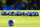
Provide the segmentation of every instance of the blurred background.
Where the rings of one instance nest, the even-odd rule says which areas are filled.
[[[40,10],[40,0],[0,0],[0,10]]]

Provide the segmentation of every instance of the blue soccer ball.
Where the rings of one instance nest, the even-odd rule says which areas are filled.
[[[29,15],[32,16],[32,12],[29,12]]]
[[[36,12],[36,16],[39,16],[39,14],[40,13]]]
[[[7,12],[3,11],[2,10],[1,15],[5,15],[5,13]]]
[[[10,12],[12,11],[8,12],[9,16],[10,16],[12,12]]]
[[[35,16],[35,12],[32,12],[32,16]]]
[[[14,12],[12,11],[11,15],[14,16]]]
[[[8,23],[9,26],[14,26],[15,22],[14,20],[9,20]]]
[[[29,16],[30,16],[30,12],[27,12],[26,15]]]
[[[26,12],[23,12],[22,15],[25,16],[26,16]]]
[[[8,12],[6,11],[5,15],[8,15]]]
[[[17,12],[17,16],[20,16],[20,14],[21,13]]]

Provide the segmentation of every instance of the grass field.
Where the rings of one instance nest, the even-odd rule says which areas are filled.
[[[40,10],[24,10],[26,12],[30,11],[31,13],[31,11],[34,12],[34,11],[37,12],[35,11],[39,12],[39,16],[2,16],[0,13],[0,27],[9,27],[11,26],[8,26],[8,20],[13,19],[15,20],[15,25],[11,27],[39,27],[40,27]],[[21,11],[23,12],[23,10],[20,10]],[[1,12],[1,11],[0,10],[0,12]]]

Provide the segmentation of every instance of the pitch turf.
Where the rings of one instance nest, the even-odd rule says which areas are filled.
[[[4,16],[0,15],[0,27],[9,27],[11,26],[8,26],[8,20],[13,19],[15,20],[15,25],[11,27],[39,27],[40,27],[40,15],[39,16]],[[36,11],[34,12],[38,11],[39,13],[40,14],[40,10],[32,10],[32,11]],[[30,11],[31,10],[23,10],[26,12]],[[24,11],[22,10],[21,10],[22,12]],[[0,12],[1,12],[1,11],[0,10]]]

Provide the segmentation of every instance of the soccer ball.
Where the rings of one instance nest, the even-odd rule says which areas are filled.
[[[3,11],[2,10],[1,15],[5,15],[5,13],[7,12]]]
[[[22,15],[25,16],[26,16],[26,12],[23,12]]]
[[[39,14],[40,13],[36,12],[36,16],[39,16]]]
[[[14,12],[12,12],[11,15],[14,16]]]
[[[30,12],[27,12],[26,15],[29,16],[30,16]]]
[[[9,12],[9,16],[11,16],[11,13],[13,12]]]
[[[14,20],[9,20],[8,23],[9,26],[14,26],[15,22]]]

